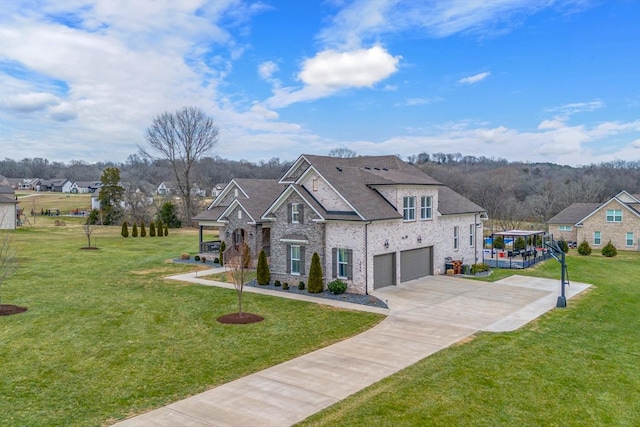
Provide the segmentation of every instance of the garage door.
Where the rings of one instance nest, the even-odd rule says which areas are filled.
[[[433,274],[433,256],[432,247],[426,247],[428,248],[423,248],[404,251],[401,252],[401,282],[404,282]]]
[[[395,285],[395,253],[390,253],[381,255],[374,256],[374,289],[378,289],[386,286]]]

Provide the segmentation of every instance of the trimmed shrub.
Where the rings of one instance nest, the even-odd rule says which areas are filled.
[[[194,261],[200,261],[200,257],[199,255],[195,255],[194,257]]]
[[[164,231],[164,226],[161,220],[158,220],[156,223],[157,237],[162,237],[164,236],[163,229]]]
[[[169,226],[165,225],[164,230],[164,235],[165,237],[168,236],[168,227]]]
[[[577,251],[580,255],[587,256],[591,254],[592,253],[592,249],[589,244],[585,238],[580,244],[577,249]]]
[[[258,257],[257,270],[256,275],[257,273],[257,283],[260,285],[268,285],[270,281],[270,272],[265,251],[261,250]]]
[[[276,287],[280,287],[282,285],[280,281],[278,280],[277,279],[274,283],[275,288]]]
[[[477,263],[479,264],[473,264],[471,267],[471,274],[474,275],[481,272],[484,272],[489,270],[489,266],[487,264],[481,263]]]
[[[180,257],[183,260],[188,260],[190,259],[190,255],[187,253],[182,253]]]
[[[562,239],[557,242],[560,248],[564,253],[568,253],[569,249],[569,247],[567,243],[564,239]]]
[[[132,228],[132,237],[138,237],[138,230],[137,225],[134,221]]]
[[[149,231],[149,236],[152,237],[156,237],[156,232],[155,225],[153,221],[150,222]]]
[[[140,237],[146,237],[146,231],[144,222],[142,222],[140,228]]]
[[[202,256],[201,258],[201,262],[204,263],[206,263],[207,259],[205,256]]]
[[[323,291],[322,272],[322,268],[320,262],[320,258],[317,252],[314,252],[312,256],[310,269],[309,273],[308,284],[308,289],[309,293],[320,293]]]
[[[303,290],[305,289],[305,285],[304,281],[300,281],[298,285],[298,289],[302,291]]]
[[[127,237],[129,236],[128,225],[126,221],[124,221],[122,225],[121,232],[121,236],[126,238]]]
[[[336,294],[341,294],[345,292],[347,288],[347,284],[343,281],[339,279],[335,279],[337,280],[334,280],[328,284],[328,289],[331,293]]]
[[[617,250],[610,240],[609,241],[602,249],[601,252],[603,256],[608,257],[615,257],[617,254]]]
[[[220,264],[220,259],[216,257],[213,262],[217,264]]]
[[[283,282],[282,287],[285,290],[289,290],[289,286],[288,282]]]
[[[224,253],[226,250],[226,245],[225,241],[222,241],[220,247],[219,251],[220,259],[220,265],[223,266],[224,264]]]

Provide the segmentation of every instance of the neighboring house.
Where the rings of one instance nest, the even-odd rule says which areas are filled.
[[[579,245],[584,239],[595,249],[600,249],[610,241],[618,250],[640,250],[639,242],[640,236],[640,195],[632,195],[624,190],[605,202],[600,204],[574,203],[548,221],[550,232],[561,226],[567,227],[571,226],[575,231],[575,240]],[[559,221],[571,221],[563,225]]]
[[[174,184],[167,182],[161,182],[158,186],[156,190],[156,194],[159,195],[163,196],[170,195],[173,193],[173,189],[175,188]]]
[[[212,188],[211,195],[214,199],[218,196],[227,185],[227,183],[218,183]]]
[[[103,184],[99,181],[76,181],[71,184],[69,192],[72,193],[95,193]]]
[[[63,178],[62,179],[44,180],[40,180],[39,184],[36,188],[37,191],[45,191],[56,192],[69,193],[71,189],[72,182],[67,179]]]
[[[39,185],[41,180],[36,178],[7,178],[6,180],[11,187],[16,190],[35,190],[38,185]]]
[[[92,193],[91,198],[91,210],[100,210],[99,191],[95,191],[97,192]]]
[[[17,219],[16,208],[17,210],[17,202],[14,189],[8,185],[0,185],[0,229],[16,229]]]
[[[549,230],[549,233],[553,235],[555,240],[563,240],[569,242],[577,242],[578,240],[577,234],[578,232],[577,224],[602,204],[599,203],[574,203],[566,208],[549,220],[547,222]]]
[[[206,190],[200,188],[197,183],[194,183],[191,189],[191,194],[194,196],[202,197],[206,197]]]
[[[446,258],[463,260],[466,265],[476,263],[482,253],[483,221],[486,217],[485,210],[412,166],[393,156],[342,158],[301,155],[277,183],[261,188],[245,192],[242,180],[233,180],[214,201],[209,209],[195,218],[203,226],[219,227],[221,237],[229,245],[243,240],[249,244],[253,257],[264,247],[270,248],[270,277],[293,284],[307,280],[312,254],[317,251],[321,259],[325,284],[336,278],[346,280],[350,292],[367,293],[375,289],[443,272]]]

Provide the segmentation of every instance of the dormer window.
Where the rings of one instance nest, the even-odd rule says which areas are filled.
[[[234,190],[234,197],[238,197],[238,190],[236,187]]]

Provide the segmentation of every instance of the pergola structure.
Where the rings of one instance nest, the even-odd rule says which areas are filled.
[[[485,243],[483,251],[483,263],[493,268],[522,269],[527,268],[539,262],[550,258],[546,243],[553,241],[553,236],[544,231],[532,230],[514,230],[516,229],[494,233],[491,236],[491,243],[489,248]],[[497,246],[503,246],[496,249],[496,242],[497,238],[501,238],[503,244]]]

